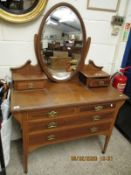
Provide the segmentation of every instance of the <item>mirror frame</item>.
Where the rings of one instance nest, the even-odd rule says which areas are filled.
[[[35,51],[38,62],[40,66],[45,73],[48,77],[50,79],[56,82],[60,82],[69,80],[75,75],[76,75],[77,72],[80,71],[80,70],[84,63],[85,59],[85,56],[88,54],[85,54],[85,50],[87,52],[88,49],[85,49],[85,47],[90,45],[90,40],[86,41],[86,32],[84,23],[81,16],[75,7],[74,7],[70,4],[66,3],[62,2],[64,3],[59,3],[55,5],[47,12],[43,18],[39,28],[38,34],[35,34],[34,39]],[[53,11],[59,7],[62,7],[60,6],[65,6],[69,8],[75,13],[79,20],[81,25],[83,38],[83,46],[82,51],[81,58],[77,66],[77,69],[73,72],[69,78],[62,80],[58,80],[52,76],[50,72],[49,73],[46,63],[42,60],[44,60],[44,56],[41,53],[41,37],[43,29],[46,23],[46,21],[48,17]]]
[[[36,18],[42,11],[46,6],[48,0],[39,0],[38,4],[29,12],[22,14],[15,14],[7,11],[1,8],[0,11],[0,18],[4,18],[3,19],[8,21],[10,22],[17,23],[21,23],[28,22]]]

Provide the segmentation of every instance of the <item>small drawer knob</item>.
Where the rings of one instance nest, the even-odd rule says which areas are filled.
[[[48,117],[56,117],[58,114],[59,113],[55,111],[51,111],[49,112],[48,113]]]
[[[55,122],[52,122],[48,123],[47,127],[48,129],[55,128],[57,127],[57,123]]]
[[[56,138],[56,136],[52,134],[52,135],[47,136],[47,140],[50,141],[57,139]]]

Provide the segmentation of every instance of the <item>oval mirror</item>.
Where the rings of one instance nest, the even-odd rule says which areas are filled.
[[[38,16],[44,7],[46,6],[47,0],[0,0],[0,17],[2,17],[4,19],[9,21],[18,23],[30,21],[31,20]]]
[[[36,43],[36,51],[38,58],[39,61],[42,68],[46,73],[48,77],[54,80],[58,81],[67,80],[71,78],[77,71],[79,66],[82,61],[83,50],[85,42],[86,36],[84,24],[80,15],[76,9],[71,5],[66,3],[62,3],[55,5],[46,15],[42,21],[39,31],[38,37]]]

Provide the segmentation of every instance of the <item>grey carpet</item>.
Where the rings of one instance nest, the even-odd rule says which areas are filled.
[[[103,142],[103,137],[92,137],[64,143],[47,146],[38,149],[31,153],[30,153],[28,162],[28,175],[131,175],[131,144],[120,134],[118,130],[114,128],[107,150],[106,154],[101,154],[101,146]],[[11,158],[8,166],[7,167],[7,175],[23,175],[22,156],[22,144],[20,140],[18,141],[13,141],[11,145]],[[87,160],[83,161],[72,161],[70,156],[83,156],[87,157],[92,156],[96,156],[98,161],[91,161]],[[108,161],[104,161],[100,160],[103,156],[112,156],[112,160]]]

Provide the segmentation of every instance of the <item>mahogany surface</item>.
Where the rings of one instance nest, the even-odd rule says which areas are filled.
[[[20,91],[12,90],[11,97],[11,110],[16,120],[20,123],[23,133],[23,144],[24,166],[24,172],[28,172],[28,154],[35,149],[45,145],[57,143],[66,141],[73,140],[95,135],[105,135],[106,137],[104,146],[102,152],[106,152],[107,145],[113,128],[117,113],[119,109],[122,105],[127,97],[124,95],[119,93],[112,87],[94,88],[90,89],[78,81],[71,81],[59,83],[48,81],[43,89],[28,90]],[[53,110],[58,114],[51,116],[49,115]]]
[[[80,71],[79,79],[80,77],[80,79],[86,86],[94,88],[92,87],[105,87],[109,86],[110,82],[110,75],[102,70],[103,67],[99,67],[95,65],[93,61],[89,60],[89,63],[88,64],[83,66],[83,67]]]
[[[126,98],[123,94],[119,94],[113,87],[101,88],[92,88],[92,89],[85,87],[82,83],[73,81],[75,82],[64,82],[60,83],[48,82],[46,85],[46,87],[40,90],[24,91],[12,91],[12,95],[11,97],[12,101],[11,106],[11,110],[14,112],[27,110],[33,110],[43,108],[59,107],[66,106],[86,104],[99,103],[111,101],[121,101]],[[15,106],[19,106],[19,108],[15,108]]]
[[[99,67],[95,65],[93,61],[89,60],[89,64],[85,65],[84,66],[81,71],[82,74],[83,72],[83,75],[87,76],[89,78],[97,78],[95,77],[100,78],[109,77],[109,74],[103,71],[102,68],[104,67]]]
[[[47,77],[43,72],[40,67],[39,65],[31,65],[31,61],[29,59],[23,66],[16,68],[11,68],[13,84],[15,90],[24,90],[31,89],[29,90],[34,89],[43,89],[46,83]]]

